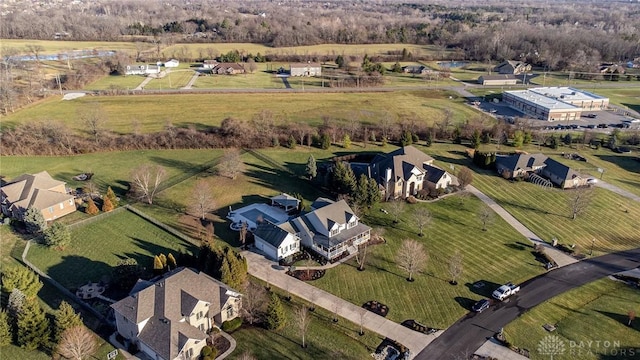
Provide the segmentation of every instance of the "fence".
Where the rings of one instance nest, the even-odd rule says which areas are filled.
[[[293,173],[293,172],[274,160],[256,150],[250,149],[246,149],[247,152],[252,155],[256,158],[262,161],[276,169],[280,170],[286,173],[288,173],[293,176],[297,175]]]
[[[179,238],[196,246],[200,246],[200,243],[194,239],[188,236],[173,228],[168,226],[152,217],[146,214],[139,210],[134,208],[129,205],[126,205],[125,208],[130,211],[166,231]]]
[[[125,210],[125,207],[119,207],[109,212],[105,212],[101,214],[90,217],[91,218],[84,219],[68,225],[67,228],[70,230],[74,229],[78,227],[90,224],[97,221],[121,212]]]

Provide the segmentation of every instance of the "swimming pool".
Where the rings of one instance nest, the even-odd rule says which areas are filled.
[[[280,208],[261,203],[257,204],[252,204],[236,210],[231,211],[228,215],[227,218],[232,221],[231,228],[237,231],[240,227],[239,224],[246,222],[250,230],[257,227],[256,223],[260,217],[265,220],[276,224],[280,224],[288,220],[289,216],[285,211]]]
[[[437,65],[446,68],[455,68],[462,67],[468,64],[468,62],[464,61],[446,61],[444,62],[437,62]]]

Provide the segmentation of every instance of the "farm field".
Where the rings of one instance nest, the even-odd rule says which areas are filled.
[[[557,336],[566,346],[563,354],[554,355],[553,359],[566,360],[579,358],[585,360],[608,359],[640,359],[640,338],[637,333],[640,329],[640,321],[635,320],[632,327],[627,326],[629,310],[640,312],[640,291],[625,284],[605,278],[580,287],[555,297],[529,311],[505,327],[506,338],[514,345],[529,350],[533,360],[549,359],[548,355],[537,352],[539,342],[549,335]],[[545,324],[554,324],[558,329],[550,334],[541,326]],[[610,345],[605,345],[605,340]]]
[[[113,96],[84,97],[71,101],[60,101],[58,97],[47,99],[4,118],[0,124],[4,126],[13,126],[22,122],[50,120],[64,123],[76,131],[83,131],[83,124],[77,120],[78,111],[91,108],[99,108],[107,119],[105,127],[117,133],[132,133],[134,128],[133,123],[138,122],[141,132],[152,132],[162,130],[168,121],[179,127],[194,125],[198,128],[217,126],[227,117],[250,119],[263,110],[270,110],[281,123],[304,122],[314,125],[322,124],[322,117],[326,116],[341,121],[357,119],[366,124],[374,124],[384,117],[391,117],[393,121],[408,117],[420,118],[425,125],[433,124],[443,118],[445,109],[452,109],[454,123],[462,122],[471,117],[483,115],[464,104],[464,99],[448,100],[449,93],[444,91],[392,91],[376,93],[321,93],[295,94],[277,93],[260,95],[237,93],[170,95]],[[189,109],[188,115],[184,112]]]
[[[260,70],[263,65],[257,71],[252,73],[233,75],[202,75],[198,77],[193,87],[203,89],[232,89],[236,88],[257,89],[284,89],[285,87],[281,78],[277,78],[274,74],[269,73],[264,70]]]
[[[173,253],[177,258],[177,252],[194,253],[195,247],[189,244],[129,211],[125,210],[110,215],[95,222],[77,227],[71,231],[72,240],[69,246],[63,251],[54,250],[38,244],[34,244],[29,251],[28,259],[38,267],[67,288],[72,289],[90,281],[100,281],[103,276],[110,276],[112,269],[119,260],[129,257],[137,260],[139,265],[147,269],[153,269],[153,255]]]
[[[74,41],[48,40],[0,39],[4,49],[8,49],[12,48],[23,49],[25,54],[28,54],[28,50],[25,49],[27,46],[41,46],[43,49],[41,53],[44,54],[56,54],[63,51],[74,50],[116,50],[135,51],[135,43],[131,42],[118,42],[96,41]],[[149,49],[153,48],[153,44],[149,43],[148,46]]]
[[[118,75],[107,75],[96,81],[84,87],[85,90],[98,90],[119,89],[130,90],[134,89],[144,81],[146,77],[139,75],[130,75],[126,76]]]
[[[177,70],[173,70],[173,69],[161,78],[153,79],[145,85],[145,89],[178,89],[183,87],[187,85],[187,84],[194,74],[192,70],[187,69]]]

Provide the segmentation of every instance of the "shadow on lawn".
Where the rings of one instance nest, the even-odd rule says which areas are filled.
[[[136,259],[139,265],[144,267],[151,268],[153,267],[153,256],[161,254],[167,255],[171,252],[177,259],[180,252],[180,249],[173,249],[150,242],[146,240],[134,237],[130,237],[141,251],[139,252],[124,254],[129,257]],[[186,249],[186,253],[192,255],[197,254],[197,249],[195,245],[186,242],[180,239],[176,239],[176,242],[182,247]]]
[[[248,169],[244,175],[250,178],[249,182],[280,192],[285,192],[289,194],[300,193],[305,199],[314,200],[321,194],[316,187],[309,186],[308,182],[300,178],[285,171],[278,169],[256,164],[249,164]]]
[[[618,155],[597,155],[597,157],[603,160],[616,165],[627,171],[631,172],[640,173],[640,161],[637,161],[635,157]],[[604,176],[606,181],[607,174],[605,168]]]
[[[90,281],[100,281],[102,276],[106,275],[110,276],[112,268],[104,262],[92,260],[82,256],[71,255],[69,256],[63,256],[61,262],[51,267],[47,270],[47,274],[66,288],[73,290]]]
[[[470,166],[471,164],[470,160],[466,156],[466,154],[462,151],[450,150],[452,151],[448,151],[450,154],[458,156],[463,156],[463,158],[454,157],[450,157],[439,155],[431,155],[437,161],[445,163],[452,164],[460,166]],[[447,169],[448,172],[451,169]]]
[[[606,316],[623,325],[631,329],[633,329],[637,331],[640,331],[640,320],[634,320],[631,322],[631,326],[628,326],[629,321],[629,317],[628,314],[613,313],[611,312],[596,310],[599,313]]]
[[[474,305],[476,301],[472,299],[458,296],[459,297],[455,297],[454,299],[460,306],[466,310],[471,310],[472,306]]]
[[[493,291],[502,285],[486,280],[480,280],[473,283],[466,283],[465,286],[472,292],[476,294],[480,295],[484,297],[490,298]]]

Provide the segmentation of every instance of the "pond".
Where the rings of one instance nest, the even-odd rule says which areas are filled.
[[[75,50],[70,52],[65,51],[58,54],[38,54],[37,59],[41,61],[51,61],[73,59],[77,59],[99,57],[107,57],[115,55],[115,51],[111,51],[83,50]],[[17,56],[13,56],[5,57],[5,61],[36,61],[36,55],[19,55]]]
[[[437,62],[437,65],[441,67],[448,68],[457,68],[462,67],[468,64],[468,62],[464,61],[446,61],[442,62]]]

